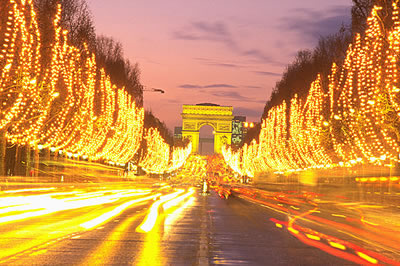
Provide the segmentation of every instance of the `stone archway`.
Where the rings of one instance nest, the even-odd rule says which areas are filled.
[[[199,131],[202,126],[206,125],[210,125],[213,129],[215,133],[214,136],[214,153],[221,153],[222,146],[226,144],[231,144],[233,111],[233,107],[229,106],[221,106],[214,104],[207,104],[189,105],[183,105],[182,120],[182,139],[186,138],[192,141],[192,152],[197,153],[199,149]]]

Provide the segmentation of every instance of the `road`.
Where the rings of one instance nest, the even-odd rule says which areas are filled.
[[[70,186],[54,187],[47,185],[43,188],[0,192],[0,264],[5,265],[186,265],[353,265],[354,263],[330,253],[325,250],[303,242],[285,227],[284,222],[279,227],[279,221],[287,221],[288,215],[237,195],[226,200],[221,198],[214,192],[204,195],[197,190],[187,188],[171,187],[166,184],[153,184],[133,185],[133,182],[92,186],[75,184]]]

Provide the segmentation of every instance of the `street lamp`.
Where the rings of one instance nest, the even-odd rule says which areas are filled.
[[[250,122],[244,122],[244,127],[247,128],[253,128],[254,127],[254,123],[252,122],[248,123]]]
[[[146,86],[141,85],[142,89],[142,91],[157,92],[164,94],[165,92],[164,90],[156,88],[150,88]]]
[[[155,92],[159,92],[163,94],[165,93],[165,91],[161,89],[152,88],[152,91]]]

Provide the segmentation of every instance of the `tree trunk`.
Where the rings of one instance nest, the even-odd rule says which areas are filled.
[[[26,160],[26,165],[25,174],[26,176],[30,176],[31,171],[30,173],[32,167],[31,164],[31,147],[28,145],[25,146],[26,159],[25,162]]]
[[[20,149],[21,149],[17,144],[16,146],[15,155],[14,159],[15,159],[14,169],[13,171],[13,175],[16,176],[18,175],[20,171],[19,170],[21,162],[20,157]]]
[[[36,148],[35,147],[34,154],[34,176],[38,177],[36,176],[38,176],[39,168],[39,150]]]
[[[50,160],[50,150],[51,149],[47,148],[45,150],[45,160],[48,161]]]
[[[5,130],[3,129],[4,130],[0,130],[0,177],[6,176],[5,175],[5,163],[6,147],[6,143]]]

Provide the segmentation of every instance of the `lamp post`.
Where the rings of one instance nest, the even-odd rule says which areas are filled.
[[[163,94],[166,92],[162,89],[149,87],[142,85],[140,85],[143,92],[155,92]],[[133,166],[136,166],[136,172],[138,175],[140,167],[139,165],[140,159],[142,152],[142,147],[140,147],[138,153],[138,159],[135,165]]]
[[[145,86],[141,85],[142,89],[142,91],[153,92],[158,92],[162,94],[163,94],[166,92],[162,89],[156,88],[152,88]]]

